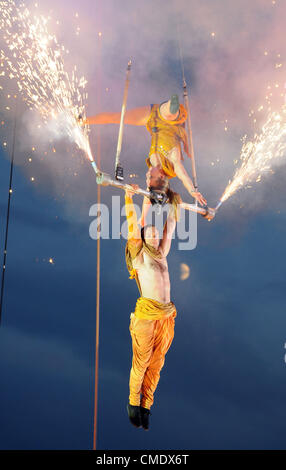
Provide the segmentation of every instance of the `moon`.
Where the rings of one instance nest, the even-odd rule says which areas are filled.
[[[183,281],[189,278],[190,273],[190,269],[188,265],[184,263],[181,263],[180,266],[180,277],[181,281]]]

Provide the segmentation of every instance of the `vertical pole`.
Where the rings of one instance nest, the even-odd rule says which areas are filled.
[[[15,95],[16,102],[15,107],[14,127],[13,132],[12,149],[10,169],[9,188],[7,207],[6,224],[4,246],[3,260],[2,271],[1,288],[0,301],[0,327],[2,324],[3,302],[4,298],[5,278],[7,257],[8,237],[9,230],[10,214],[11,200],[13,189],[12,190],[13,184],[14,160],[15,156],[15,142],[16,138],[17,118],[17,96]]]
[[[99,340],[100,318],[100,274],[101,252],[101,224],[98,228],[97,241],[97,266],[96,270],[97,274],[96,281],[96,327],[95,350],[95,372],[94,395],[94,412],[93,435],[93,450],[97,449],[98,421],[98,386],[99,380],[98,376],[99,364]],[[97,88],[98,92],[97,101],[98,107],[100,108],[101,79],[101,34],[99,35],[98,62],[98,73]],[[97,128],[97,164],[100,169],[101,166],[101,151],[100,130]],[[101,185],[97,185],[97,201],[99,208],[101,201]]]
[[[192,132],[191,120],[190,109],[189,99],[188,94],[186,81],[184,76],[183,78],[183,83],[184,101],[185,107],[187,111],[187,116],[188,114],[187,121],[188,136],[189,144],[189,149],[191,154],[192,172],[194,182],[194,186],[197,192],[198,188],[197,175],[195,161],[194,150]]]
[[[120,158],[122,146],[123,133],[124,127],[124,121],[126,110],[128,94],[129,85],[130,81],[131,65],[131,59],[128,63],[126,74],[126,79],[125,84],[123,101],[121,113],[121,117],[119,131],[118,139],[116,156],[115,165],[115,178],[119,180],[119,181],[123,181],[124,177],[123,176],[123,168],[120,163]]]
[[[93,450],[97,450],[97,433],[98,411],[98,379],[99,357],[99,333],[100,301],[100,268],[101,246],[101,240],[100,236],[101,225],[98,229],[97,250],[97,268],[96,291],[96,329],[95,352],[95,380],[94,403],[94,423],[93,446]],[[99,205],[101,201],[101,187],[102,186],[98,185],[97,196],[97,201]],[[99,152],[97,151],[97,152],[99,156]]]
[[[185,70],[183,56],[182,46],[181,33],[179,23],[177,23],[177,33],[179,52],[181,65],[183,84],[183,89],[184,105],[187,111],[187,125],[188,133],[187,131],[188,138],[189,150],[191,154],[192,173],[194,182],[194,186],[196,191],[198,190],[198,185],[196,168],[193,142],[192,131],[191,121],[190,106],[188,93],[186,81],[185,76]],[[197,205],[197,199],[196,202]]]

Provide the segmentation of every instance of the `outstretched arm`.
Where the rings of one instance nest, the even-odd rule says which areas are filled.
[[[176,214],[173,205],[170,205],[169,213],[166,221],[164,227],[163,236],[160,243],[160,247],[163,255],[166,257],[169,253],[171,246],[172,238],[176,225]]]
[[[128,241],[131,240],[138,241],[142,243],[141,235],[141,231],[138,224],[136,211],[135,210],[133,202],[133,193],[130,191],[126,190],[125,195],[125,208],[128,227]],[[132,185],[136,190],[137,186],[138,185]]]
[[[192,196],[202,205],[206,205],[207,201],[200,192],[196,191],[195,189],[192,181],[180,159],[178,156],[178,152],[173,152],[171,155],[171,159],[174,165],[174,170],[177,176],[182,182],[183,184],[190,194]]]
[[[141,107],[132,109],[126,111],[124,120],[126,124],[141,126],[146,125],[150,116],[151,111],[150,106]],[[98,124],[119,124],[121,119],[121,113],[105,112],[107,113],[100,113],[94,116],[88,117],[83,123],[89,125]]]

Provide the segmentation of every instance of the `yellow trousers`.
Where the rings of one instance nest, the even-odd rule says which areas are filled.
[[[130,324],[129,328],[132,340],[132,348],[133,352],[132,367],[130,372],[129,389],[129,404],[136,406],[141,406],[145,408],[150,409],[154,401],[154,393],[157,387],[160,377],[160,372],[164,365],[165,360],[165,356],[171,345],[174,337],[175,313],[172,315],[168,314],[163,318],[156,320],[143,319],[136,317],[136,309],[131,315]]]

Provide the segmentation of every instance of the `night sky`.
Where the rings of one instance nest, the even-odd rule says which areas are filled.
[[[286,394],[285,246],[286,224],[285,158],[281,158],[273,174],[268,174],[250,188],[244,188],[224,203],[212,223],[198,217],[197,247],[192,250],[178,250],[178,239],[174,239],[168,259],[171,283],[171,297],[177,308],[174,341],[167,355],[152,409],[149,432],[134,428],[129,422],[126,409],[132,353],[129,320],[139,294],[135,281],[129,280],[124,258],[125,238],[101,240],[101,273],[98,420],[97,449],[285,449]],[[36,130],[37,116],[18,101],[15,161],[2,324],[0,331],[0,449],[91,449],[93,438],[97,242],[89,237],[90,208],[98,199],[94,172],[84,154],[64,139],[53,141],[47,133]],[[119,111],[121,107],[126,66],[131,56],[133,65],[127,108],[163,102],[174,93],[181,94],[181,77],[176,24],[180,25],[187,81],[190,87],[193,133],[200,190],[212,207],[216,204],[233,173],[245,133],[251,138],[265,122],[265,114],[257,112],[270,85],[273,92],[273,109],[279,108],[279,93],[284,91],[286,46],[284,39],[286,4],[281,1],[262,0],[231,2],[224,0],[140,1],[90,0],[60,2],[46,0],[34,11],[48,13],[61,22],[56,32],[59,41],[70,48],[70,64],[75,64],[88,81],[88,116],[103,111]],[[0,76],[1,82],[0,173],[0,250],[2,263],[6,217],[15,100],[6,96],[16,88],[12,81]],[[140,175],[133,182],[143,185],[150,139],[145,127],[125,126],[122,157],[126,172]],[[90,140],[96,159],[100,143],[102,168],[110,174],[113,170],[118,132],[117,124],[91,128]],[[121,207],[124,202],[124,194],[112,188],[102,188],[102,200],[110,208],[112,195],[121,194]],[[189,265],[191,275],[184,282],[180,279],[180,263]],[[171,183],[186,201],[192,202],[180,181]],[[191,163],[185,156],[185,168],[191,173]],[[141,204],[140,196],[135,196],[135,202]],[[74,33],[80,24],[79,37]],[[252,110],[258,119],[254,124]],[[34,2],[28,2],[33,12]]]

